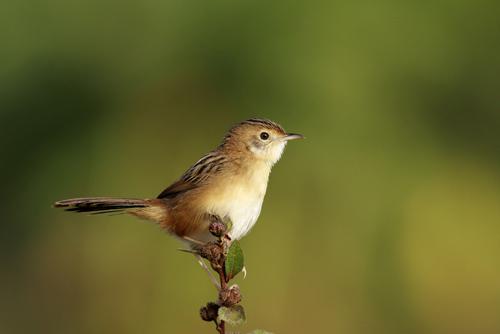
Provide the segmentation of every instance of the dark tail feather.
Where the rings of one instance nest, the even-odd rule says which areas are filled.
[[[63,208],[67,211],[78,212],[87,212],[95,214],[104,213],[115,213],[124,211],[131,208],[143,208],[149,206],[145,200],[141,199],[112,198],[110,197],[93,197],[91,198],[80,198],[61,200],[54,203],[54,207],[59,208]]]

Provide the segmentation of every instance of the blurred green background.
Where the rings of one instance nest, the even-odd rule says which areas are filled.
[[[482,333],[500,333],[500,26],[498,1],[279,1],[56,1],[5,1],[0,4],[0,110],[1,202],[0,333],[214,333],[212,325],[200,321],[197,309],[216,295],[206,276],[191,257],[176,250],[179,244],[154,226],[126,216],[96,216],[74,215],[50,208],[53,201],[68,197],[96,195],[154,197],[205,152],[215,147],[231,124],[252,117],[267,117],[280,123],[288,130],[305,134],[308,140],[291,143],[273,172],[259,223],[242,242],[249,274],[245,280],[239,279],[249,322],[238,330],[244,333],[259,327],[277,333]]]

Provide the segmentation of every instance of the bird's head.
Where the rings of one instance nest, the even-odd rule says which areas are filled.
[[[255,158],[266,162],[271,165],[275,164],[280,158],[288,141],[295,139],[305,138],[301,134],[288,133],[278,124],[270,120],[253,118],[242,122],[230,129],[223,142],[224,146],[236,147],[250,154]]]

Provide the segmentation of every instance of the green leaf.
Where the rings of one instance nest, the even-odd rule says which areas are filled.
[[[218,313],[218,320],[220,321],[224,321],[231,325],[235,326],[243,324],[246,320],[246,318],[243,306],[239,305],[234,305],[230,307],[225,307],[223,306],[219,308]]]
[[[264,330],[258,329],[256,330],[255,330],[247,334],[274,334],[272,333]]]
[[[228,280],[229,280],[236,276],[240,272],[241,272],[244,267],[244,259],[243,252],[237,240],[234,240],[229,248],[225,263],[225,273]]]

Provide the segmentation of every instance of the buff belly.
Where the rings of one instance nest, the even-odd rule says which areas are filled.
[[[256,222],[260,214],[267,186],[267,181],[269,173],[268,172],[263,175],[251,175],[252,177],[245,178],[245,182],[231,182],[232,180],[227,180],[217,189],[206,197],[205,206],[206,212],[220,217],[225,220],[229,220],[232,226],[229,234],[232,239],[240,239],[247,234]]]

